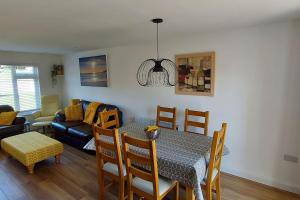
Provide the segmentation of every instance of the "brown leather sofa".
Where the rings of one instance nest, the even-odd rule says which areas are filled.
[[[55,138],[60,141],[65,143],[82,150],[86,143],[90,141],[90,140],[93,136],[92,130],[92,126],[89,124],[85,123],[82,121],[68,121],[70,122],[65,121],[65,117],[63,113],[57,113],[54,120],[52,123],[52,127],[55,131]],[[105,109],[107,110],[118,109],[120,125],[122,125],[122,113],[118,107],[113,105],[107,104],[100,104],[98,108],[97,109],[94,119],[94,123],[97,121],[99,112],[101,112]],[[83,110],[83,116],[88,106],[91,102],[83,100],[81,100],[81,102]]]
[[[24,125],[25,121],[26,121],[24,117],[15,117],[17,118],[13,121],[12,125],[0,125],[0,140],[2,140],[4,138],[16,135],[24,132]],[[14,111],[13,107],[12,107],[8,105],[0,105],[0,113],[3,112],[7,112]]]

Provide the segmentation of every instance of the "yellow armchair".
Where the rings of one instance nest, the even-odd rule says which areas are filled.
[[[32,117],[34,120],[34,122],[38,122],[51,121],[55,118],[55,114],[60,111],[59,106],[59,99],[58,95],[45,95],[47,96],[42,96],[41,103],[41,110],[36,112],[32,113]]]

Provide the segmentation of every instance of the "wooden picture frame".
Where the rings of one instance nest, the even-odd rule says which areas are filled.
[[[215,86],[215,52],[206,52],[202,53],[196,53],[175,55],[176,67],[176,76],[175,74],[176,81],[175,92],[176,94],[185,95],[209,96],[214,96]]]

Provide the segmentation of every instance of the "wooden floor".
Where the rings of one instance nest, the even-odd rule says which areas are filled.
[[[24,166],[14,159],[4,154],[2,150],[0,150],[0,200],[4,200],[8,199],[15,200],[22,200],[39,199],[47,200],[53,199],[57,200],[62,199],[78,199],[82,200],[93,199],[97,199],[98,195],[98,188],[96,176],[96,167],[95,156],[89,155],[66,145],[65,146],[65,150],[62,156],[61,164],[54,164],[54,158],[47,160],[36,165],[35,170],[35,174],[32,175],[28,174]],[[278,190],[228,175],[222,175],[222,200],[300,200],[299,196]],[[106,200],[113,200],[117,199],[116,194],[117,194],[116,187],[113,187],[106,196]],[[181,196],[184,197],[184,191],[181,191]]]

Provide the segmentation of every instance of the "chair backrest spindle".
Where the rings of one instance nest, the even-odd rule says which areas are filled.
[[[196,111],[187,109],[185,110],[185,114],[184,131],[187,132],[195,133],[197,132],[189,131],[189,127],[195,127],[202,128],[203,130],[203,134],[207,136],[208,135],[208,131],[209,115],[209,111],[201,112],[203,111]],[[194,116],[204,118],[204,122],[193,121],[189,119],[190,116]]]
[[[119,121],[118,110],[116,109],[112,109],[114,110],[105,111],[100,113],[101,123],[101,127],[105,129],[113,127],[115,128],[119,128],[120,126]]]
[[[176,128],[176,109],[175,107],[171,108],[162,107],[158,105],[157,108],[156,126],[157,125],[159,127],[171,129],[175,130]],[[173,116],[171,117],[161,116],[161,113],[169,113]],[[161,122],[166,123],[172,124],[171,125],[171,127],[165,126],[161,124]]]

